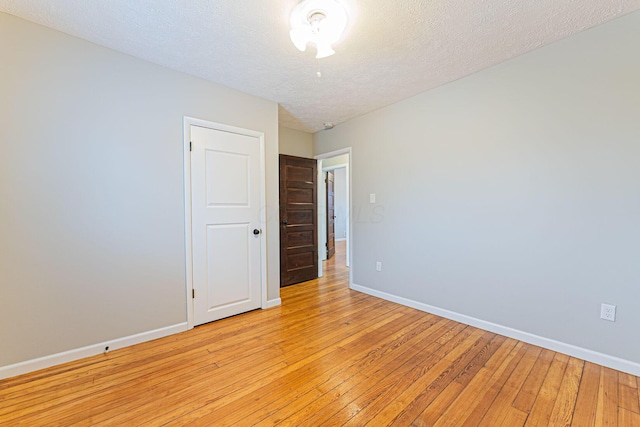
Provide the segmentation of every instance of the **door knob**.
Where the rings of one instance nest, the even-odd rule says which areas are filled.
[[[259,235],[261,232],[262,231],[258,229],[254,229],[253,232],[254,235]]]
[[[286,220],[284,220],[280,223],[282,223],[282,225],[288,225],[288,221]]]

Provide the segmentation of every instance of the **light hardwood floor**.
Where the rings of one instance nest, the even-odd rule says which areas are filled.
[[[640,426],[639,378],[349,290],[342,243],[333,260],[326,263],[324,278],[282,289],[282,306],[245,314],[205,325],[183,333],[14,378],[0,381],[0,425],[50,426],[67,425],[167,425],[171,426],[276,425],[307,426],[329,425],[470,426]]]

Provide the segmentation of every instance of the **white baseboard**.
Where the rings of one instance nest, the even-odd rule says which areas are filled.
[[[0,367],[0,379],[7,378],[50,367],[56,365],[103,353],[106,346],[109,346],[109,351],[160,338],[170,335],[188,330],[188,324],[186,322],[140,333],[133,335],[83,347],[14,364]]]
[[[265,309],[281,305],[281,298],[275,298],[277,299],[267,300]]]
[[[498,334],[558,352],[637,376],[640,376],[640,364],[635,362],[565,343],[483,320],[423,303],[390,294],[355,284],[351,284],[350,288],[360,292],[436,315]]]
[[[342,238],[337,238],[333,239],[335,240],[335,242],[345,241],[346,239],[346,237]]]

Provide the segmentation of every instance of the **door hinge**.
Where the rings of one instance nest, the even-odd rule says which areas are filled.
[[[192,149],[192,143],[190,140],[189,150],[191,153]]]
[[[195,299],[195,289],[192,289],[192,299]]]

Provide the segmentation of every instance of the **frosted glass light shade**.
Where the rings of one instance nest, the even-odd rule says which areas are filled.
[[[335,53],[331,45],[337,42],[340,38],[346,27],[348,17],[345,9],[337,0],[304,0],[296,6],[292,12],[290,20],[291,29],[290,36],[293,43],[299,51],[305,51],[308,43],[315,44],[317,51],[316,58],[323,58],[331,55]]]
[[[290,30],[290,37],[293,43],[297,49],[304,52],[309,41],[312,37],[311,28],[303,27],[298,27],[300,28]]]
[[[324,58],[333,55],[335,52],[329,43],[323,42],[316,42],[317,52],[316,58],[321,59],[319,58]]]

